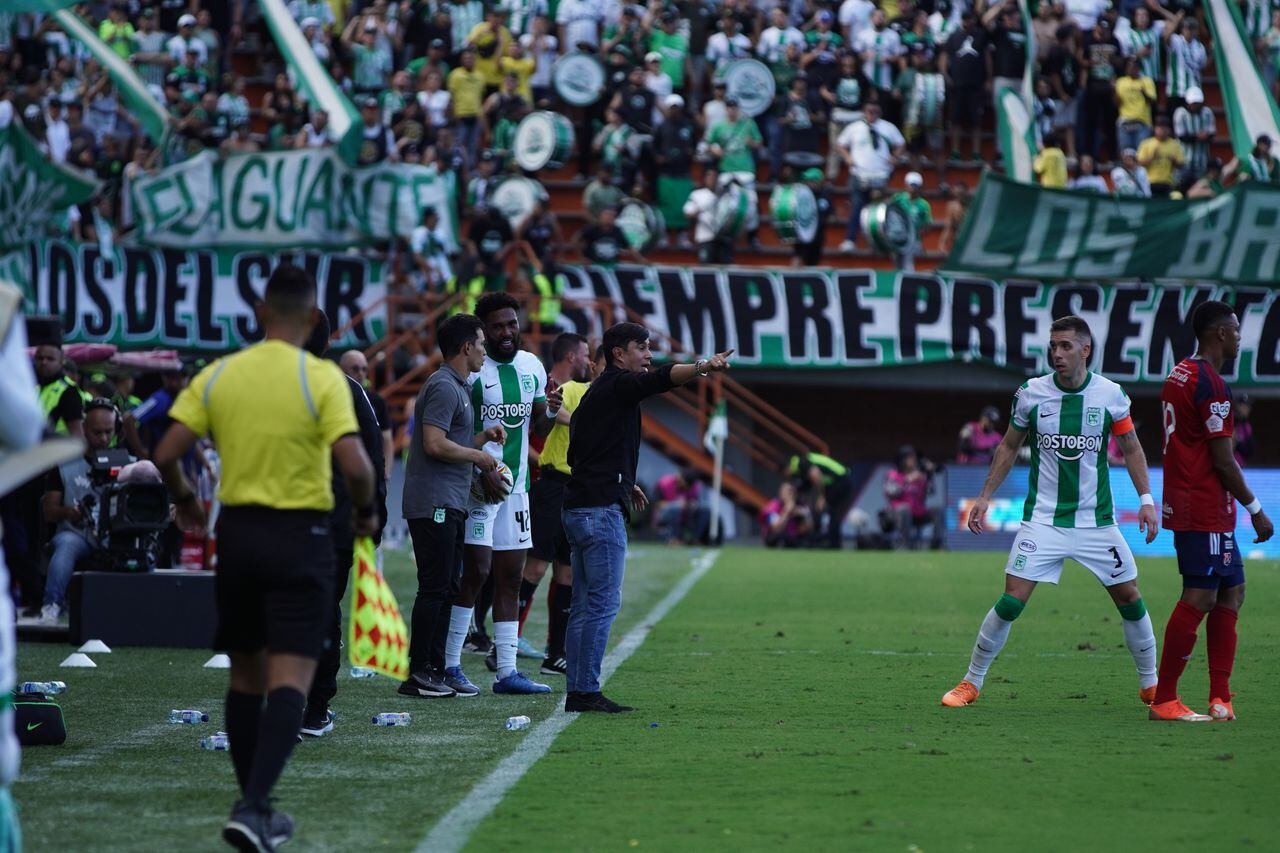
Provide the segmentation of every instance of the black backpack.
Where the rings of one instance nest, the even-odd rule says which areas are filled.
[[[61,706],[43,693],[14,693],[14,702],[15,711],[14,718],[16,735],[22,746],[49,745],[62,745],[66,739],[66,729]]]

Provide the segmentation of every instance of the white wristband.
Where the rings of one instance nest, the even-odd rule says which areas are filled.
[[[1140,496],[1140,506],[1154,506],[1155,504],[1153,497],[1150,493],[1145,493]]]
[[[1246,511],[1252,516],[1258,514],[1262,509],[1261,500],[1255,497],[1253,501],[1245,506]]]

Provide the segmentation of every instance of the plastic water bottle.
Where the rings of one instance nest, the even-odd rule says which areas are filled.
[[[170,724],[188,724],[193,725],[208,722],[209,718],[208,714],[197,710],[175,710],[170,711],[168,720]]]
[[[18,693],[38,693],[48,695],[58,695],[66,692],[66,683],[59,681],[40,682],[32,681],[22,683],[18,689]]]
[[[379,726],[409,726],[411,723],[411,714],[407,712],[386,712],[375,715],[372,719],[373,724]]]
[[[509,717],[505,723],[506,730],[521,730],[526,728],[531,724],[531,720],[528,716],[522,715]]]
[[[355,666],[350,666],[350,677],[360,679],[376,677],[377,673],[374,670]]]
[[[225,751],[229,750],[229,740],[225,732],[218,732],[213,735],[199,739],[199,747],[204,750],[217,751]]]

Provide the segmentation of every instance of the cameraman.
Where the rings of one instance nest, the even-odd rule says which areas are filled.
[[[912,445],[904,445],[899,449],[895,467],[887,473],[884,483],[884,491],[887,504],[888,526],[892,527],[894,549],[914,548],[925,526],[930,525],[932,530],[931,547],[935,551],[941,548],[944,530],[941,508],[928,506],[927,502],[937,468],[931,460],[921,459]]]
[[[55,624],[64,611],[67,587],[76,565],[90,556],[96,547],[91,530],[91,521],[85,515],[85,499],[96,492],[90,476],[91,461],[95,454],[110,448],[116,433],[117,411],[112,403],[104,398],[96,398],[85,405],[83,429],[87,447],[84,456],[63,464],[49,473],[43,501],[43,514],[46,522],[57,525],[44,593],[41,623]]]

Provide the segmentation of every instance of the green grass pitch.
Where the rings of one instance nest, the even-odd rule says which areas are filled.
[[[957,710],[939,708],[938,698],[962,676],[977,625],[1001,591],[1002,554],[802,553],[729,548],[609,682],[608,693],[640,709],[622,718],[585,717],[569,726],[470,837],[469,850],[960,850],[1276,849],[1280,714],[1280,565],[1253,561],[1235,676],[1237,723],[1193,726],[1147,722],[1116,610],[1088,573],[1071,564],[1061,587],[1040,589],[1017,624],[978,704]],[[58,670],[68,647],[26,643],[17,654],[21,680],[66,679],[67,745],[27,750],[16,792],[29,850],[213,850],[236,790],[228,758],[195,745],[219,726],[226,672],[201,669],[208,651],[124,649],[97,657],[97,670]],[[438,820],[528,734],[503,729],[506,716],[557,714],[564,683],[549,697],[417,701],[397,696],[388,679],[351,680],[343,671],[334,708],[339,714],[336,735],[300,744],[277,790],[278,806],[296,815],[298,850],[413,850]],[[616,641],[689,569],[690,552],[643,546],[632,555]],[[1159,635],[1179,588],[1172,560],[1144,560],[1139,580]],[[1207,687],[1202,640],[1183,679],[1184,700],[1203,708]],[[407,611],[413,571],[406,555],[389,554],[386,569]],[[205,726],[169,726],[167,710],[207,709],[214,719]],[[411,728],[376,728],[368,722],[372,712],[413,711]],[[478,683],[490,683],[478,656],[465,656],[463,665]],[[546,629],[541,595],[528,634],[535,639]]]

